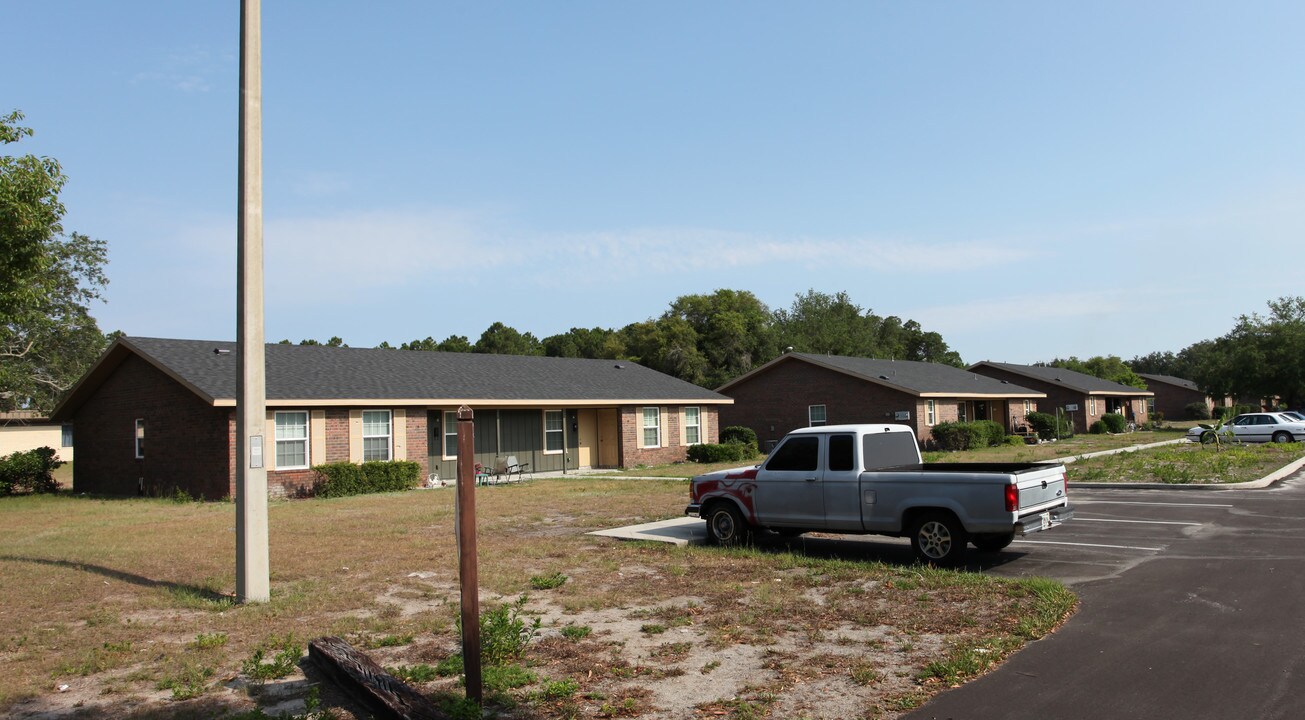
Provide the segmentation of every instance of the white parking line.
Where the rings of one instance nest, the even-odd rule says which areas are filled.
[[[1190,507],[1230,508],[1235,506],[1231,504],[1186,503],[1149,502],[1135,501],[1115,501],[1093,500],[1077,500],[1073,501],[1075,505],[1084,504],[1106,504],[1129,505],[1159,506]]]
[[[1152,551],[1160,551],[1164,549],[1163,547],[1151,547],[1129,546],[1098,544],[1065,542],[1049,541],[1023,540],[1015,540],[1014,543],[1031,544],[1062,545],[1069,546],[1088,547],[1112,549],[1122,549]]]
[[[1188,522],[1162,521],[1132,520],[1120,519],[1108,519],[1086,518],[1076,516],[1072,521],[1079,522],[1103,522],[1122,523],[1145,524],[1175,525],[1186,526],[1200,526],[1204,523]]]

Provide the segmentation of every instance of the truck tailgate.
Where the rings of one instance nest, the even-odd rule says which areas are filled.
[[[1064,503],[1066,498],[1066,480],[1064,467],[1060,465],[1050,465],[1014,474],[1019,491],[1019,513],[1022,514]]]

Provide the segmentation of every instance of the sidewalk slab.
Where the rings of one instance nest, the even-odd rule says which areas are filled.
[[[706,538],[706,529],[704,521],[697,518],[683,517],[631,526],[590,532],[586,535],[602,536],[630,540],[644,540],[669,543],[679,546],[686,546],[690,544],[703,544]]]

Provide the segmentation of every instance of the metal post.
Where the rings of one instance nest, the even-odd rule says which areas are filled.
[[[476,539],[474,445],[474,412],[465,405],[457,410],[457,525],[461,603],[462,646],[467,697],[480,704],[482,700],[482,677],[479,623],[478,568]]]
[[[264,342],[264,315],[261,144],[261,53],[260,0],[241,0],[238,228],[238,276],[236,493],[236,592],[239,602],[266,602],[270,596],[267,478],[264,456],[271,444],[265,443],[266,409]]]

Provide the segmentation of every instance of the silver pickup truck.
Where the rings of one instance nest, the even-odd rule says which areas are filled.
[[[706,519],[709,540],[727,545],[745,542],[754,530],[767,529],[789,536],[815,531],[846,534],[877,534],[909,537],[917,557],[924,563],[943,565],[958,564],[970,542],[983,551],[995,552],[1009,545],[1016,536],[1050,529],[1072,518],[1064,465],[1031,463],[922,463],[914,433],[908,426],[887,424],[806,427],[788,434],[760,466],[704,474],[693,479],[686,514]]]

